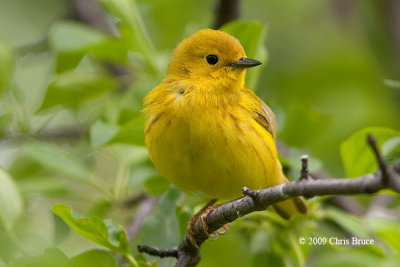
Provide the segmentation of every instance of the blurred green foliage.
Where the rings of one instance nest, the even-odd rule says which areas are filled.
[[[187,197],[158,174],[150,162],[143,140],[142,99],[165,75],[170,53],[179,41],[200,29],[211,26],[215,15],[215,1],[109,0],[97,1],[104,13],[94,17],[109,26],[106,30],[96,29],[79,19],[73,1],[53,0],[0,0],[0,195],[0,266],[126,266],[130,264],[142,266],[172,266],[175,259],[161,259],[136,253],[136,245],[142,243],[162,248],[174,248],[185,233],[188,220],[203,203],[199,200]],[[398,162],[400,156],[399,115],[400,109],[398,35],[393,31],[390,16],[400,16],[398,12],[391,13],[387,1],[277,1],[248,0],[241,3],[242,21],[231,22],[221,28],[240,39],[248,55],[265,63],[261,66],[248,72],[247,82],[276,113],[283,165],[289,169],[290,178],[297,178],[299,171],[299,155],[310,152],[310,171],[323,170],[333,176],[355,176],[375,171],[377,166],[365,139],[367,133],[373,134],[389,163]],[[254,213],[233,223],[230,232],[215,242],[208,241],[203,245],[201,266],[348,266],[394,266],[400,263],[400,237],[398,209],[400,202],[396,195],[388,207],[382,207],[382,214],[369,212],[368,216],[359,217],[342,211],[326,203],[326,197],[309,199],[310,214],[287,222],[271,211]],[[127,203],[144,192],[160,198],[128,247],[128,229],[140,207]],[[298,238],[327,237],[349,238],[353,236],[375,239],[375,245],[354,247],[328,244],[321,246],[299,244]],[[372,197],[354,197],[365,210],[371,210]],[[126,258],[115,257],[110,252],[122,253]]]
[[[378,167],[376,157],[373,153],[372,149],[368,149],[367,139],[367,135],[370,135],[379,140],[378,146],[382,147],[382,155],[390,160],[394,152],[399,149],[399,142],[400,132],[386,128],[372,127],[368,127],[356,132],[341,145],[341,153],[347,176],[352,177],[360,176],[366,173],[373,173]]]

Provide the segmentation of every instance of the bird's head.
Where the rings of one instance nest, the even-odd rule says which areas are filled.
[[[173,52],[170,63],[168,67],[167,75],[179,79],[211,81],[215,83],[222,83],[226,86],[233,84],[243,87],[244,83],[245,69],[262,64],[259,61],[247,58],[244,49],[237,39],[224,32],[218,30],[204,29],[195,33],[180,43]]]

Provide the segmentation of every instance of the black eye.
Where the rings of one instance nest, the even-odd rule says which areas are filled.
[[[206,58],[207,62],[211,65],[215,65],[218,61],[218,57],[215,55],[210,54],[210,56],[209,54]]]

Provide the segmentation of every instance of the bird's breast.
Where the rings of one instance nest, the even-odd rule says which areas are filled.
[[[277,175],[277,157],[275,143],[271,135],[246,113],[248,112],[239,106],[219,100],[212,96],[192,98],[184,96],[175,99],[157,113],[149,117],[146,127],[146,142],[153,162],[162,175],[175,185],[188,193],[200,193],[215,198],[231,198],[240,196],[242,187],[247,186],[254,189],[268,187],[273,181],[273,177]]]

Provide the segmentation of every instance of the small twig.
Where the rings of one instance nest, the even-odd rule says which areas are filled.
[[[132,196],[127,199],[123,202],[123,205],[128,208],[132,208],[143,201],[149,197],[146,193],[145,194],[144,192],[137,195]]]
[[[386,164],[377,146],[377,144],[376,140],[373,136],[369,135],[367,137],[368,142],[373,150],[374,153],[378,163],[379,167],[382,172],[382,180],[386,185],[389,181],[388,167]]]
[[[252,190],[245,186],[245,187],[242,188],[242,193],[246,196],[248,196],[254,199],[256,199],[257,198],[258,192],[254,190]]]
[[[157,256],[162,258],[167,257],[173,257],[178,258],[178,250],[176,249],[168,249],[164,250],[156,249],[156,248],[144,245],[138,245],[137,247],[138,251],[142,253],[146,253],[153,256]]]
[[[309,178],[308,163],[308,156],[309,155],[305,154],[301,156],[302,167],[301,170],[301,175],[299,179],[300,180],[305,180]]]

